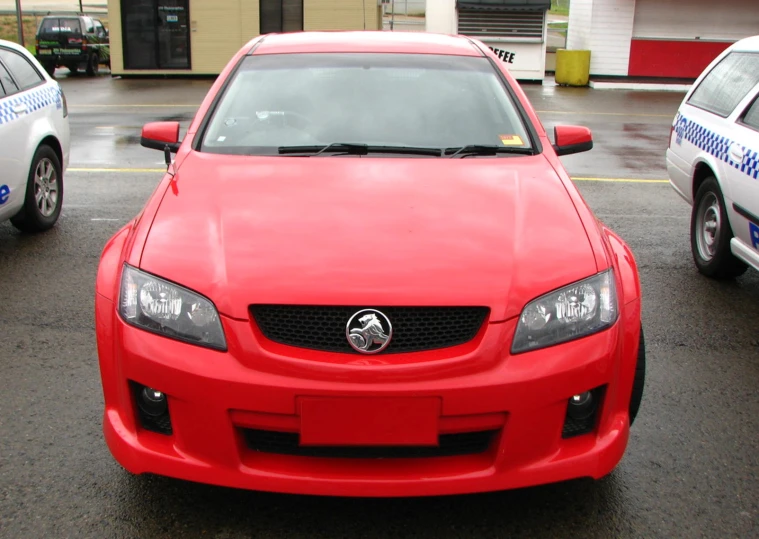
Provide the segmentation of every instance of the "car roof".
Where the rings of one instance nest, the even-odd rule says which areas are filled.
[[[23,47],[14,42],[9,41],[0,39],[0,46],[18,51],[19,52],[25,53],[26,56],[29,52]]]
[[[742,39],[731,46],[731,51],[754,52],[759,52],[759,35],[754,36]]]
[[[484,56],[471,40],[465,37],[421,32],[348,31],[335,31],[331,32],[300,32],[266,35],[251,54],[307,53],[312,52],[357,52],[380,53],[435,54],[465,56]]]

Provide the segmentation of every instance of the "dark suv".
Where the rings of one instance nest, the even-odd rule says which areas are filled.
[[[83,70],[90,76],[97,74],[100,64],[110,65],[109,33],[100,20],[82,15],[73,16],[57,15],[48,15],[43,18],[38,28],[36,39],[36,58],[52,77],[56,67],[62,66],[70,69],[72,73]]]

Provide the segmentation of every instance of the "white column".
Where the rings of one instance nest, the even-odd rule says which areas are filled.
[[[456,0],[426,0],[426,12],[425,16],[426,26],[426,31],[429,32],[447,34],[457,34]]]
[[[571,0],[567,45],[568,49],[583,49],[591,51],[591,60],[590,73],[594,75],[627,76],[628,72],[636,0]]]

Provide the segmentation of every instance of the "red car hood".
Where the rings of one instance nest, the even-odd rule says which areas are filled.
[[[248,306],[255,303],[322,304],[365,306],[415,305],[490,306],[492,321],[517,316],[526,302],[552,289],[596,273],[596,263],[584,228],[563,185],[543,157],[440,159],[421,158],[249,157],[192,153],[182,164],[159,207],[143,251],[140,266],[144,270],[186,286],[210,298],[222,314],[241,319],[248,319]]]

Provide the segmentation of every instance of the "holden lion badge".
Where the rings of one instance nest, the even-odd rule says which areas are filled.
[[[392,335],[392,327],[390,322],[386,315],[379,311],[371,309],[367,309],[356,312],[349,320],[346,327],[346,336],[351,347],[358,352],[365,354],[374,354],[382,351],[389,345]]]

